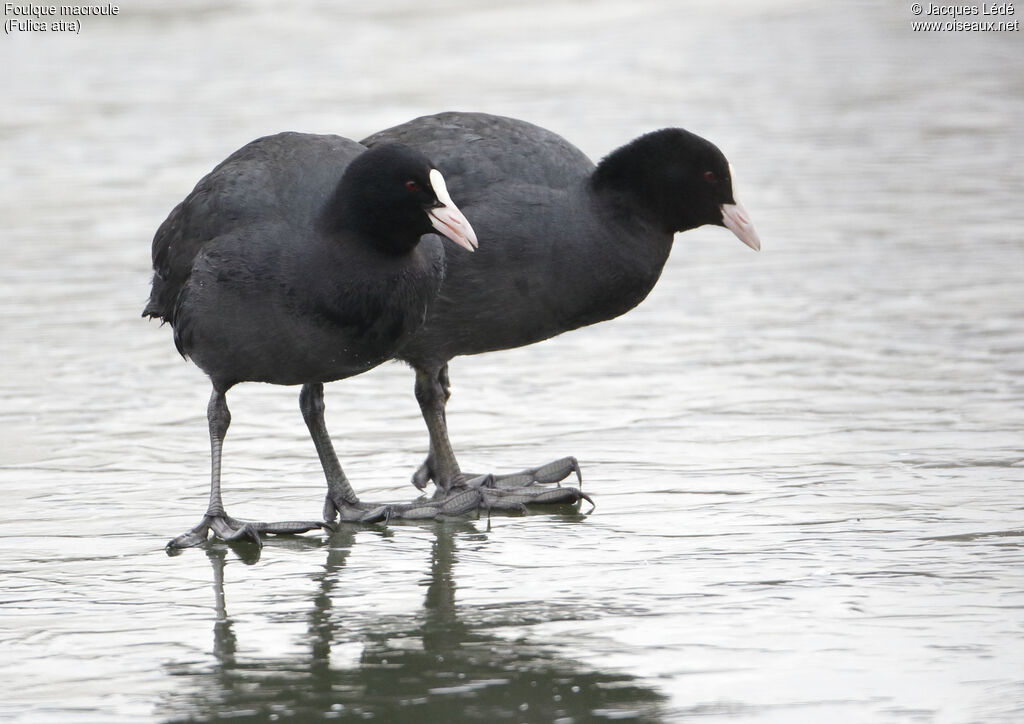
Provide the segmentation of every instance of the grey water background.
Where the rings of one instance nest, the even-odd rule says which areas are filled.
[[[0,720],[13,722],[438,721],[1018,722],[1024,720],[1024,241],[1024,57],[1020,32],[912,33],[909,3],[603,1],[298,3],[123,2],[118,17],[85,19],[80,35],[13,35],[0,38],[0,230]],[[259,559],[217,544],[168,558],[162,544],[198,521],[207,500],[206,379],[175,354],[168,329],[139,319],[149,280],[149,239],[169,210],[213,164],[253,137],[286,129],[360,136],[418,115],[451,108],[519,116],[558,131],[596,158],[649,129],[681,124],[724,148],[765,245],[756,255],[720,228],[680,234],[662,279],[645,304],[622,318],[524,349],[454,361],[449,424],[466,469],[508,471],[574,453],[598,507],[415,525],[345,527],[333,534],[269,540]],[[243,384],[228,395],[235,419],[225,446],[225,503],[234,515],[253,518],[318,516],[323,479],[297,409],[297,389]],[[328,421],[347,472],[366,500],[403,500],[426,443],[407,368],[392,364],[327,388]]]

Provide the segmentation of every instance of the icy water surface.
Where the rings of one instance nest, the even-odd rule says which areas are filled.
[[[1024,203],[1024,56],[1020,32],[913,33],[910,3],[692,2],[411,3],[125,3],[117,17],[86,18],[79,35],[15,34],[1,38],[3,109],[0,113],[0,426],[0,720],[16,722],[427,721],[1018,722],[1024,720]],[[596,158],[648,129],[680,124],[712,139],[726,151],[765,245],[756,255],[720,228],[681,234],[662,280],[645,304],[622,318],[522,350],[454,361],[450,428],[466,469],[512,470],[575,453],[598,506],[436,524],[346,527],[333,534],[269,540],[259,559],[217,544],[167,557],[162,544],[198,521],[207,495],[206,379],[175,354],[168,329],[142,321],[152,232],[204,172],[255,136],[287,129],[361,136],[417,115],[452,108],[513,114],[559,131]],[[234,515],[253,518],[316,517],[322,504],[323,480],[291,389],[243,384],[229,395],[234,420],[225,448],[225,501]],[[427,445],[407,368],[389,365],[327,388],[328,422],[349,477],[367,500],[402,500],[416,492],[406,483]]]

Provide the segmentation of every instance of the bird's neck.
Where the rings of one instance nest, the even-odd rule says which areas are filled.
[[[659,279],[672,247],[674,234],[653,223],[649,217],[615,192],[608,192],[591,189],[588,194],[596,224],[585,244],[575,245],[571,252],[575,257],[563,264],[569,277],[565,282],[581,290],[574,298],[580,300],[585,308],[578,310],[582,324],[590,324],[619,316],[639,305],[651,291]]]
[[[354,203],[353,199],[358,197],[345,187],[344,177],[322,210],[317,223],[321,234],[340,243],[350,244],[361,244],[386,254],[407,255],[419,244],[420,236],[410,232],[407,225],[377,205]]]

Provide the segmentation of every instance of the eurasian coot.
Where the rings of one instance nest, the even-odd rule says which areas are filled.
[[[380,144],[372,150],[343,137],[285,133],[254,140],[223,161],[173,210],[154,236],[152,251],[155,273],[150,301],[142,314],[171,323],[177,349],[208,374],[214,389],[207,409],[212,453],[210,505],[200,525],[169,542],[168,549],[192,546],[206,540],[210,529],[226,540],[249,539],[259,544],[261,532],[298,533],[323,525],[318,522],[244,523],[228,516],[221,501],[220,468],[222,443],[231,419],[224,395],[234,384],[249,381],[302,386],[299,404],[329,482],[325,519],[375,519],[391,511],[361,503],[342,471],[324,425],[323,383],[362,373],[392,357],[423,322],[438,292],[447,260],[437,231],[471,252],[477,245],[475,232],[448,195],[442,175],[422,153],[402,144]]]
[[[396,141],[418,148],[435,161],[486,244],[477,254],[451,258],[441,292],[425,323],[396,355],[416,368],[416,395],[430,434],[430,454],[412,478],[421,490],[431,479],[442,491],[459,486],[465,480],[448,439],[445,412],[449,391],[448,362],[455,357],[523,346],[623,314],[640,303],[657,282],[672,246],[674,233],[709,224],[724,226],[756,251],[761,244],[746,212],[733,195],[731,168],[722,152],[708,140],[676,127],[647,133],[608,155],[596,167],[581,151],[556,134],[524,121],[486,114],[449,112],[417,119],[373,135],[361,142],[371,148]],[[507,485],[558,481],[580,468],[571,456],[500,481]],[[537,489],[522,488],[526,497]]]

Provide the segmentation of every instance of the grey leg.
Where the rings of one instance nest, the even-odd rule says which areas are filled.
[[[439,368],[426,368],[416,367],[415,395],[428,430],[430,441],[430,450],[427,459],[415,473],[412,480],[413,484],[423,490],[431,478],[440,491],[447,491],[459,483],[463,477],[449,439],[446,424],[445,406],[450,395],[447,363]]]
[[[211,445],[211,477],[209,506],[201,522],[186,533],[171,540],[166,547],[170,550],[194,546],[205,542],[210,530],[226,541],[249,541],[259,546],[263,544],[259,533],[301,533],[323,526],[318,522],[289,521],[272,523],[241,522],[227,515],[223,505],[221,493],[221,463],[223,442],[231,419],[224,392],[214,387],[208,406],[207,413]]]
[[[390,513],[399,517],[432,517],[429,510],[444,507],[443,514],[451,514],[453,510],[473,506],[471,494],[461,494],[469,489],[479,491],[481,497],[474,507],[518,508],[530,504],[574,503],[584,499],[593,502],[577,488],[542,488],[535,485],[557,483],[574,473],[582,486],[581,470],[576,458],[568,457],[516,473],[499,475],[479,475],[462,473],[448,437],[445,408],[450,395],[448,364],[439,367],[416,367],[415,393],[430,436],[430,450],[426,459],[412,477],[413,484],[422,491],[431,479],[438,489],[432,501],[411,506],[392,506]]]
[[[214,390],[208,404],[207,413],[211,446],[211,475],[210,498],[207,515],[212,516],[225,516],[221,493],[221,466],[223,442],[231,421],[231,417],[224,393]]]
[[[303,386],[299,398],[301,411],[317,451],[326,479],[328,488],[323,511],[324,520],[330,523],[340,516],[340,520],[358,521],[366,519],[368,514],[374,512],[372,507],[361,504],[343,471],[339,462],[325,424],[324,417],[325,404],[322,383],[310,383]]]

